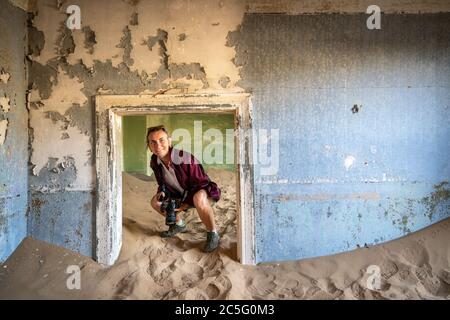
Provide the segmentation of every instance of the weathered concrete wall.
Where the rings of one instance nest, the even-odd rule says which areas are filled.
[[[228,32],[237,28],[244,14],[244,3],[236,1],[125,1],[124,0],[76,1],[81,9],[82,29],[70,31],[65,27],[67,2],[58,7],[58,1],[38,1],[29,30],[30,63],[29,69],[31,148],[29,235],[90,255],[92,251],[93,220],[92,203],[95,190],[95,170],[93,125],[94,119],[93,96],[100,93],[121,94],[153,93],[162,90],[170,93],[185,92],[218,91],[222,92],[239,90],[234,84],[239,80],[238,68],[231,62],[236,50],[226,46]]]
[[[438,0],[436,1],[424,0],[335,0],[247,0],[246,12],[251,13],[260,13],[269,14],[278,13],[294,15],[303,14],[328,13],[364,13],[369,5],[376,5],[380,7],[383,13],[428,13],[449,12],[450,0]]]
[[[6,0],[0,0],[0,262],[6,259],[26,235],[26,214],[28,181],[27,177],[28,145],[28,114],[25,101],[26,89],[25,51],[26,47],[26,13],[22,10],[13,6]]]
[[[94,229],[92,215],[93,205],[91,192],[87,191],[69,192],[57,191],[59,192],[45,193],[33,192],[30,207],[28,225],[29,234],[38,239],[52,243],[56,243],[66,248],[70,248],[88,256],[92,256],[94,250],[92,241]]]
[[[370,245],[396,238],[450,216],[450,76],[450,13],[413,15],[397,14],[382,15],[382,30],[367,30],[365,14],[340,15],[247,15],[239,32],[229,34],[230,44],[238,50],[235,61],[242,67],[240,85],[253,92],[254,128],[278,128],[280,140],[280,162],[277,176],[263,176],[259,174],[260,165],[255,167],[255,189],[257,261],[285,260],[317,256],[354,249],[358,246]]]
[[[448,38],[436,29],[447,28],[441,17],[435,26],[429,26],[427,16],[417,16],[414,20],[428,28],[425,34],[413,28],[407,41],[400,36],[407,30],[399,21],[388,29],[393,35],[379,32],[375,35],[386,45],[374,48],[383,56],[370,55],[365,65],[364,49],[373,49],[370,40],[361,30],[355,33],[350,24],[363,25],[362,17],[350,19],[343,30],[345,15],[325,15],[313,24],[292,16],[272,16],[273,21],[243,18],[246,11],[262,13],[285,12],[291,14],[305,13],[364,12],[370,3],[358,0],[328,1],[228,1],[182,0],[160,1],[84,0],[75,2],[81,9],[82,29],[70,31],[65,27],[67,2],[51,0],[37,2],[28,32],[30,61],[29,68],[30,148],[30,198],[29,235],[91,255],[93,228],[93,197],[95,186],[93,121],[94,115],[93,96],[100,93],[129,94],[164,92],[173,93],[254,91],[255,121],[257,127],[272,128],[288,124],[281,133],[283,151],[300,157],[304,169],[288,176],[297,183],[258,184],[255,189],[259,261],[314,255],[352,248],[353,244],[376,240],[363,228],[374,220],[358,221],[353,199],[355,192],[376,192],[376,197],[389,197],[395,211],[405,212],[391,200],[405,203],[406,196],[400,196],[400,190],[414,193],[413,200],[430,194],[433,183],[439,183],[448,173],[448,166],[437,177],[426,170],[442,170],[443,151],[439,148],[421,157],[420,163],[414,162],[405,171],[402,167],[405,157],[418,156],[412,142],[402,145],[396,137],[433,129],[422,138],[421,147],[431,142],[442,147],[442,123],[448,114],[441,105],[449,91],[440,78],[448,65],[447,47],[438,47]],[[282,215],[273,222],[268,216],[272,209],[287,215],[285,221],[294,221],[303,230],[316,221],[305,218],[321,217],[327,202],[276,200],[279,195],[290,198],[319,193],[322,183],[303,184],[304,180],[316,182],[321,178],[338,180],[336,184],[325,184],[324,193],[351,192],[349,211],[340,196],[330,198],[330,207],[338,206],[328,228],[338,230],[353,226],[351,233],[329,233],[342,240],[331,247],[323,233],[304,232],[297,242],[313,251],[299,252],[299,247],[285,246],[288,235],[299,230],[283,220]],[[437,12],[449,10],[449,1],[385,1],[379,1],[384,12]],[[366,84],[358,86],[358,81],[372,79],[364,65],[377,69],[373,82],[387,87],[382,93]],[[345,177],[337,163],[342,155],[355,157],[357,161]],[[365,184],[364,179],[383,179],[382,173],[386,173],[386,179],[407,178],[408,188],[403,189],[402,182]],[[392,227],[394,211],[389,211],[388,235],[379,242],[403,234],[403,227]],[[295,205],[306,206],[314,215],[304,215],[304,220],[289,216]],[[370,214],[363,217],[375,216],[381,212],[370,197],[361,201]],[[422,105],[423,124],[417,122],[409,110]],[[283,255],[271,254],[269,243],[283,244]],[[280,181],[294,168],[283,158]],[[436,77],[427,79],[427,65],[421,64],[432,60]],[[412,231],[439,218],[437,212],[430,221],[405,226]],[[356,114],[348,113],[357,98],[364,108]],[[310,126],[294,126],[289,124],[292,119],[304,119]],[[388,129],[377,138],[375,133],[384,127],[381,119],[388,119]],[[269,226],[278,225],[282,236],[267,230]],[[364,157],[368,159],[368,171],[358,166]],[[312,234],[323,239],[308,247]],[[411,89],[397,79],[409,80],[414,75]],[[420,35],[428,35],[434,40],[425,44]],[[350,51],[352,59],[344,59],[347,46]],[[337,65],[332,58],[335,48],[338,54]],[[408,175],[421,167],[415,179]],[[411,187],[414,180],[419,181],[417,190]],[[350,239],[350,246],[342,245],[343,239]],[[279,113],[279,105],[291,113]],[[374,148],[364,149],[369,139]],[[375,186],[382,186],[384,191],[372,191]],[[323,156],[316,148],[328,150]],[[421,43],[423,48],[414,46],[414,41]],[[240,24],[242,33],[234,33]],[[328,91],[319,88],[327,84]],[[320,53],[324,46],[328,53]]]

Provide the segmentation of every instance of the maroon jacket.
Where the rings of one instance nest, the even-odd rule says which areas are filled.
[[[194,207],[193,196],[198,190],[203,189],[207,192],[210,197],[217,201],[220,200],[221,192],[217,184],[210,180],[209,176],[205,172],[202,165],[199,162],[193,155],[185,151],[172,148],[168,150],[171,155],[171,161],[169,165],[173,168],[178,181],[180,185],[185,191],[186,194],[183,202],[188,204]],[[163,177],[162,164],[158,164],[157,157],[154,153],[151,158],[150,166],[154,172],[158,185],[158,192],[160,192],[164,182]],[[167,189],[172,193],[177,194],[179,193],[166,184]]]

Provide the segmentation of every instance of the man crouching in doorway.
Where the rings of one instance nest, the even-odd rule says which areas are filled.
[[[166,213],[161,211],[161,196],[164,197],[163,186],[173,195],[182,200],[179,208],[175,209],[176,213],[183,211],[191,207],[195,207],[201,220],[207,229],[207,239],[203,249],[204,252],[210,252],[216,249],[219,244],[219,235],[216,228],[213,210],[210,203],[220,200],[221,192],[216,183],[212,182],[197,159],[191,154],[185,151],[172,148],[172,141],[165,127],[162,125],[149,128],[147,132],[147,143],[150,150],[153,153],[150,164],[158,184],[158,190],[151,200],[151,204],[154,210],[166,217]],[[170,225],[168,230],[161,232],[161,237],[172,237],[178,233],[187,231],[186,224],[177,213],[176,218],[176,223]]]

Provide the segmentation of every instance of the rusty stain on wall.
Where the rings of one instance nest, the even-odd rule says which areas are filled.
[[[433,186],[435,191],[428,196],[423,198],[422,201],[427,207],[427,214],[430,219],[431,220],[436,211],[436,208],[441,205],[446,205],[446,210],[450,210],[450,190],[448,181],[442,181],[442,182]]]
[[[45,201],[38,197],[34,197],[31,202],[31,206],[33,209],[34,214],[37,214],[35,215],[40,216],[41,210],[42,205],[46,202]]]

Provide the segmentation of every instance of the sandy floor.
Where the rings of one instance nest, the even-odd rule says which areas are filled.
[[[123,184],[124,188],[123,248],[118,262],[110,268],[103,268],[92,260],[64,249],[29,238],[25,239],[16,251],[0,268],[0,299],[18,298],[69,299],[86,298],[91,299],[450,299],[450,218],[426,229],[403,238],[373,247],[358,249],[347,253],[307,260],[246,266],[237,263],[235,191],[235,178],[233,172],[210,170],[209,175],[222,187],[223,197],[215,206],[218,227],[222,237],[220,249],[212,254],[205,254],[200,251],[205,239],[205,229],[193,209],[184,215],[190,231],[171,239],[161,239],[157,234],[165,228],[163,218],[151,210],[149,201],[156,188],[155,183],[138,176],[124,174]],[[81,290],[67,290],[66,267],[74,264],[81,267]],[[381,273],[381,285],[379,290],[372,291],[367,288],[367,281],[370,274],[365,272],[370,265],[379,265]]]

